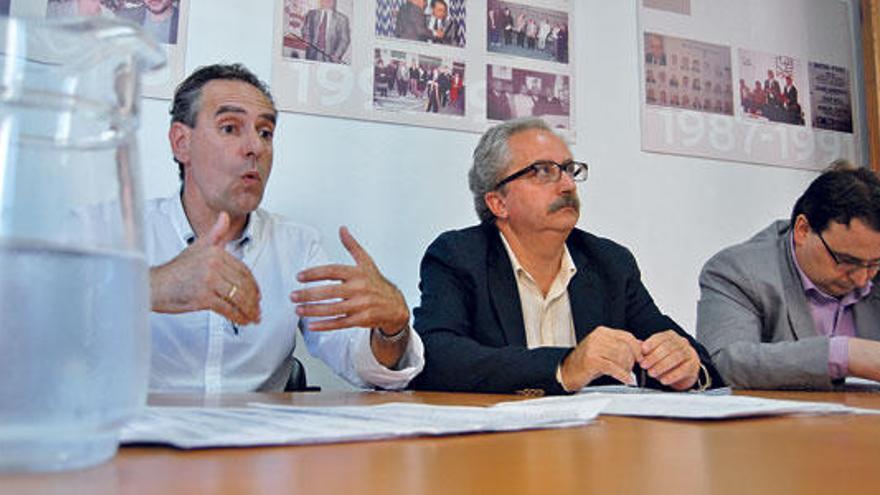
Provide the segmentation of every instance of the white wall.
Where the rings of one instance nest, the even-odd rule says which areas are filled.
[[[660,307],[692,333],[694,327],[698,272],[707,258],[726,245],[741,241],[777,218],[787,216],[794,201],[815,173],[738,163],[644,153],[640,151],[637,20],[637,0],[572,0],[576,7],[578,143],[572,149],[574,156],[590,163],[590,178],[580,189],[584,204],[580,227],[622,243],[633,250],[642,268],[644,281]],[[276,137],[275,164],[263,206],[320,228],[329,256],[338,261],[349,261],[335,234],[339,225],[348,225],[390,279],[402,289],[411,307],[418,305],[418,265],[425,248],[442,231],[476,223],[465,175],[478,138],[476,134],[282,113]],[[205,63],[242,61],[267,82],[271,77],[273,0],[191,0],[187,72]],[[168,101],[148,100],[144,103],[140,141],[147,198],[170,194],[179,187],[165,134],[168,126]],[[311,359],[300,345],[296,353],[306,362],[310,381],[330,389],[344,386],[322,364]]]

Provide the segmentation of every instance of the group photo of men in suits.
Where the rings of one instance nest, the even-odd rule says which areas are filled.
[[[801,125],[805,124],[803,110],[798,98],[798,90],[793,81],[792,76],[787,74],[782,76],[784,87],[775,76],[773,70],[768,70],[766,79],[762,82],[758,80],[754,81],[754,85],[750,88],[742,78],[740,82],[741,109],[748,115],[754,117],[763,117],[770,121]]]
[[[571,124],[570,119],[570,77],[563,75],[559,75],[524,69],[513,68],[499,65],[489,65],[487,69],[487,118],[491,120],[504,121],[512,118],[533,117],[540,117],[552,127],[558,129],[569,129]]]
[[[569,55],[569,29],[567,13],[525,4],[515,3],[498,0],[489,0],[487,12],[487,45],[488,51],[562,63],[568,63]]]
[[[652,105],[700,111],[732,116],[734,111],[733,94],[731,82],[731,55],[728,47],[645,31],[644,36],[644,58],[645,102]]]
[[[801,61],[789,56],[773,55],[740,49],[740,78],[739,83],[740,105],[744,116],[754,119],[803,126],[807,122],[805,96],[799,89],[806,83],[806,70]]]
[[[374,108],[391,112],[430,113],[460,116],[465,114],[465,65],[461,62],[423,55],[376,49],[374,59],[373,96]]]

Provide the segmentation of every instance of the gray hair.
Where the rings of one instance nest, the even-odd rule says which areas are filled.
[[[511,159],[508,144],[510,138],[515,134],[529,130],[541,130],[556,134],[543,119],[532,117],[525,117],[506,121],[491,128],[483,134],[473,154],[473,164],[468,174],[469,186],[473,196],[475,210],[481,222],[489,222],[494,221],[494,215],[485,203],[485,195],[494,189],[498,181],[502,179],[501,175],[506,169]]]

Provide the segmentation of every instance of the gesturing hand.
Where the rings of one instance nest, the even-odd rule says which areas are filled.
[[[152,310],[161,313],[178,313],[209,309],[238,324],[247,324],[260,321],[260,290],[250,270],[240,261],[224,250],[224,240],[231,221],[226,212],[221,212],[215,224],[207,235],[199,238],[173,259],[164,264],[150,269],[151,301]]]
[[[340,282],[294,291],[289,298],[297,305],[296,312],[301,317],[329,317],[328,319],[310,322],[309,330],[323,331],[354,327],[377,328],[387,334],[394,334],[409,322],[409,312],[404,298],[400,291],[383,276],[369,255],[354,238],[345,226],[339,230],[340,240],[355,261],[355,265],[332,264],[308,268],[297,275],[299,282],[334,281]]]

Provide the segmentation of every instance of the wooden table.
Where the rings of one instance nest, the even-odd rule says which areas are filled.
[[[350,495],[369,493],[397,494],[430,493],[482,494],[535,493],[545,494],[584,493],[775,493],[876,493],[880,488],[880,416],[783,417],[714,421],[651,420],[601,416],[595,424],[576,428],[310,446],[182,451],[166,448],[125,448],[110,462],[93,469],[69,473],[33,476],[0,476],[0,493],[31,494],[169,493],[174,494],[227,493],[339,493]],[[297,405],[373,404],[392,401],[421,402],[435,404],[486,405],[513,397],[488,395],[429,393],[332,393],[250,394],[205,398],[155,395],[149,398],[152,405],[239,405],[252,400]],[[751,394],[769,397],[835,402],[880,410],[880,393],[778,393]]]

